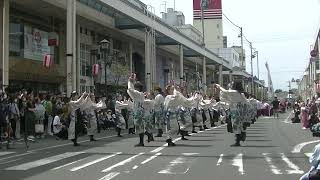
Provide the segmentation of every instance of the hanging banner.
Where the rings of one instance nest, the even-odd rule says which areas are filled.
[[[93,76],[97,76],[99,73],[99,67],[100,69],[99,64],[93,64],[92,68],[92,72]]]
[[[23,54],[24,58],[29,59],[40,61],[42,61],[44,55],[48,54],[53,54],[53,51],[52,53],[50,52],[50,48],[48,45],[48,32],[42,31],[36,28],[35,28],[25,25],[24,28],[24,52]]]
[[[45,54],[43,57],[43,66],[46,68],[50,68],[52,64],[53,60],[52,56],[48,54]]]

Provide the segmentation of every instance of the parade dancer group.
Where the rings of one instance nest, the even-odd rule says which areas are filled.
[[[111,114],[107,117],[115,119],[115,127],[118,137],[122,137],[121,131],[125,129],[127,125],[129,129],[129,134],[136,134],[140,137],[138,143],[134,146],[139,147],[144,146],[144,137],[146,136],[148,142],[154,141],[154,133],[156,138],[163,137],[164,133],[168,146],[173,146],[177,145],[172,140],[175,134],[181,134],[181,140],[189,140],[185,137],[190,136],[189,132],[196,133],[197,127],[201,131],[209,129],[209,126],[215,127],[217,122],[226,123],[228,132],[235,134],[236,143],[231,146],[240,146],[240,142],[246,140],[246,129],[256,121],[257,109],[258,101],[244,93],[241,84],[232,84],[229,89],[225,89],[217,84],[213,86],[213,92],[219,92],[217,96],[208,98],[204,93],[196,91],[191,94],[187,94],[183,87],[171,83],[167,85],[164,92],[160,87],[155,88],[154,93],[147,92],[143,92],[144,87],[136,78],[136,74],[131,74],[128,80],[128,87],[127,92],[130,98],[126,99],[122,95],[118,94],[114,106],[114,115]],[[68,124],[67,122],[68,139],[74,143],[74,146],[78,146],[77,139],[77,124],[84,118],[86,121],[87,134],[91,141],[95,141],[94,136],[97,129],[97,119],[96,112],[107,108],[105,103],[102,99],[96,103],[94,94],[83,93],[80,97],[74,91],[68,104]],[[125,118],[122,113],[123,108],[127,110],[127,124]],[[54,127],[60,124],[54,123]]]
[[[143,87],[141,83],[135,79],[137,75],[133,74],[129,77],[128,84],[128,88],[127,92],[133,101],[132,112],[132,116],[135,128],[135,132],[139,135],[139,142],[136,147],[144,146],[144,136],[148,136],[148,142],[154,141],[153,134],[156,129],[157,133],[156,137],[162,137],[165,131],[167,135],[166,140],[168,146],[176,146],[172,139],[174,135],[178,133],[182,136],[181,140],[188,140],[185,136],[190,136],[188,132],[196,133],[196,128],[198,127],[200,131],[208,129],[209,120],[210,120],[211,127],[217,126],[214,123],[220,120],[222,124],[226,121],[231,128],[227,129],[236,135],[236,142],[231,146],[240,146],[240,141],[245,141],[247,128],[256,121],[257,109],[257,100],[244,94],[241,84],[234,84],[232,90],[231,88],[227,90],[216,84],[213,89],[220,91],[220,97],[216,99],[213,98],[209,99],[204,94],[197,91],[189,95],[180,87],[172,83],[167,86],[164,94],[159,87],[155,89],[156,97],[147,92],[143,92]]]

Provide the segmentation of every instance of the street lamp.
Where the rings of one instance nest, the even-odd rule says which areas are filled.
[[[99,57],[103,59],[104,63],[104,67],[105,81],[105,93],[107,90],[107,66],[110,67],[112,63],[112,59],[110,57],[109,59],[110,49],[110,41],[109,41],[105,39],[103,39],[103,40],[99,42],[100,46],[100,50],[102,57]]]

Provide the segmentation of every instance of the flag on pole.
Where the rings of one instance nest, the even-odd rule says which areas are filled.
[[[274,92],[272,80],[270,71],[268,63],[266,61],[265,65],[268,72],[268,92],[269,98],[274,96]]]

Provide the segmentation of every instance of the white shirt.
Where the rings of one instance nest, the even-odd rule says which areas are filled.
[[[60,117],[59,116],[55,116],[53,122],[53,130],[54,134],[55,134],[59,133],[62,129],[62,125],[60,121]]]

